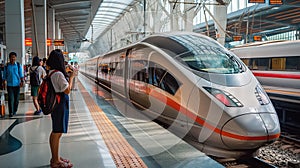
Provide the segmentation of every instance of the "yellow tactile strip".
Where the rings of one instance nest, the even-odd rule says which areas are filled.
[[[78,82],[78,86],[86,103],[89,110],[102,136],[104,141],[105,142],[116,165],[116,167],[121,168],[127,168],[132,167],[141,168],[145,168],[147,167],[143,161],[128,142],[126,140],[114,125],[105,114],[102,110],[95,102],[80,82]]]

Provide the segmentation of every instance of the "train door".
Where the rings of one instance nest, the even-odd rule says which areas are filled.
[[[96,70],[96,81],[98,82],[99,81],[99,77],[100,65],[100,61],[101,63],[100,56],[97,60],[97,62],[96,67],[97,65]]]
[[[178,129],[186,130],[186,127],[182,126],[186,124],[186,119],[183,111],[179,112],[181,110],[180,106],[181,102],[180,97],[181,92],[177,92],[181,84],[181,83],[177,78],[176,80],[175,74],[168,70],[168,67],[173,65],[168,64],[169,60],[164,60],[163,55],[156,51],[148,47],[138,47],[132,50],[131,57],[128,58],[128,65],[130,65],[128,74],[129,98],[139,110],[143,113],[147,115],[149,119],[159,121],[164,123],[170,126],[170,128],[178,131]]]
[[[129,79],[130,75],[130,71],[129,73],[131,65],[129,58],[131,57],[132,53],[132,48],[128,49],[127,50],[125,56],[125,68],[123,72],[124,72],[124,94],[127,100],[129,97],[129,85],[130,79],[129,81],[130,77]]]
[[[128,56],[128,77],[127,81],[128,91],[128,97],[132,102],[134,106],[140,109],[142,108],[146,108],[147,109],[149,107],[147,89],[148,82],[147,81],[147,61],[143,58],[146,53],[147,53],[146,48],[142,47],[139,47],[132,49],[129,55]]]

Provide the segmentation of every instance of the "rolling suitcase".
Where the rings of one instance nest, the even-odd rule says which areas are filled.
[[[0,113],[2,118],[5,117],[5,100],[4,89],[1,94],[1,97],[0,101],[1,99],[0,106]]]

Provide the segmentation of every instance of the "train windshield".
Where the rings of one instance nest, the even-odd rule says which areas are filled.
[[[229,74],[240,73],[244,71],[244,66],[238,58],[227,51],[215,42],[206,38],[201,37],[193,35],[177,35],[169,37],[169,38],[175,41],[183,46],[184,50],[180,50],[183,52],[177,52],[174,58],[181,62],[181,63],[185,64],[192,69],[198,71],[206,72],[215,73]]]

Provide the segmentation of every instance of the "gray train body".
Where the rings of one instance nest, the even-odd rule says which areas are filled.
[[[150,36],[135,44],[91,59],[81,65],[81,72],[94,78],[105,87],[127,100],[144,115],[151,119],[163,124],[170,130],[207,154],[224,157],[238,157],[251,154],[263,145],[271,143],[278,139],[280,134],[280,127],[277,115],[271,102],[256,78],[240,59],[215,41],[205,36],[193,33],[178,32]]]

